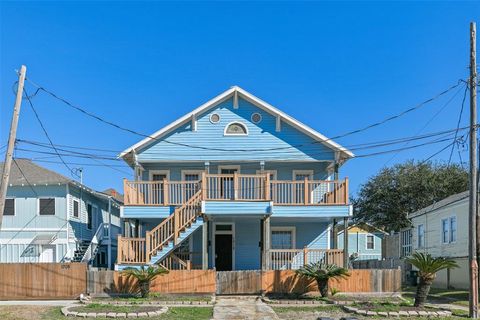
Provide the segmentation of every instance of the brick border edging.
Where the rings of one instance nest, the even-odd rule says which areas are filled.
[[[214,305],[215,300],[214,302],[213,300],[209,301],[177,301],[173,300],[169,301],[160,300],[156,301],[154,300],[152,301],[142,301],[141,305],[196,305]],[[89,301],[83,303],[87,304],[92,303],[107,305],[132,305],[132,301]]]
[[[388,312],[378,312],[365,310],[349,306],[343,306],[343,308],[346,312],[368,317],[380,316],[385,317],[410,317],[414,316],[425,317],[444,317],[451,316],[453,312],[444,310],[438,311],[410,311]]]
[[[168,307],[165,306],[160,308],[159,310],[146,312],[131,312],[127,313],[105,312],[91,312],[87,313],[83,312],[70,311],[70,308],[79,307],[76,305],[72,305],[65,307],[61,308],[62,314],[66,317],[70,317],[93,318],[101,317],[110,318],[128,318],[151,317],[155,317],[164,313],[168,312]],[[138,307],[143,305],[134,305]]]

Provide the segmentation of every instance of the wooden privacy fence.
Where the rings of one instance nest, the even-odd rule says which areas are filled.
[[[360,292],[370,293],[377,292],[401,292],[401,272],[399,269],[379,270],[349,270],[350,276],[348,279],[334,280],[330,281],[330,287],[335,288],[341,292],[349,292],[347,293]],[[263,289],[265,293],[291,294],[289,293],[301,294],[311,292],[319,292],[315,282],[304,277],[297,275],[294,270],[273,270],[264,272],[263,277]]]
[[[27,299],[74,299],[86,291],[87,276],[86,273],[87,268],[85,263],[70,263],[66,264],[52,263],[10,263],[6,264],[0,264],[0,299],[4,300]]]
[[[151,292],[170,294],[211,294],[215,293],[216,287],[216,270],[174,270],[165,275],[159,276],[152,282]],[[132,293],[135,289],[135,281],[126,277],[117,271],[88,271],[88,283],[87,292],[97,296],[105,296]]]

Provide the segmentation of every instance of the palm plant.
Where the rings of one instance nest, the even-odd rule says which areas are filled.
[[[447,269],[457,268],[458,266],[456,262],[452,259],[443,257],[433,258],[430,254],[426,254],[419,252],[414,252],[412,256],[406,259],[406,261],[416,267],[418,270],[420,281],[416,292],[414,306],[417,307],[423,307],[426,301],[431,285],[436,277],[436,273],[442,270]]]
[[[344,279],[350,276],[347,269],[338,266],[333,264],[329,265],[321,262],[317,262],[308,264],[295,271],[298,274],[304,276],[308,278],[313,279],[317,282],[318,289],[322,297],[328,297],[329,288],[328,283],[330,279]]]
[[[132,268],[128,268],[123,271],[122,270],[122,274],[127,276],[127,280],[133,278],[137,281],[137,293],[138,291],[143,299],[149,296],[151,282],[156,279],[160,275],[166,274],[170,271],[161,267],[151,266],[146,267],[141,265],[140,269]]]

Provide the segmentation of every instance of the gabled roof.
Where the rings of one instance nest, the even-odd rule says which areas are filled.
[[[412,218],[431,212],[442,208],[459,201],[470,198],[469,197],[469,191],[463,191],[465,192],[458,193],[450,196],[435,203],[431,205],[421,209],[408,215],[408,218]]]
[[[237,86],[234,86],[180,118],[159,130],[150,136],[144,139],[120,153],[119,157],[128,158],[128,155],[133,151],[143,148],[156,141],[166,134],[183,124],[189,121],[194,117],[216,106],[222,102],[232,97],[236,94],[260,108],[273,115],[281,118],[281,121],[285,122],[319,142],[339,153],[338,157],[340,162],[345,160],[354,156],[352,152],[333,141],[311,128],[271,105],[248,92]]]
[[[76,186],[85,190],[98,197],[106,199],[110,196],[119,203],[123,203],[123,196],[117,192],[115,196],[110,190],[114,189],[108,189],[103,192],[96,191],[72,179],[66,177],[58,173],[36,164],[29,159],[16,158],[12,163],[8,182],[8,186],[21,186],[52,185],[66,185],[68,184]],[[4,163],[0,163],[0,172],[3,172]]]
[[[17,186],[27,185],[30,184],[34,185],[57,184],[66,184],[72,181],[72,180],[60,174],[38,165],[34,163],[28,159],[15,159],[11,166],[10,174],[8,182],[8,185]],[[0,172],[3,172],[3,167],[4,163],[0,163]]]

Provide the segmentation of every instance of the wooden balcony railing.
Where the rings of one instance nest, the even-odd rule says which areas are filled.
[[[321,261],[322,262],[328,264],[334,264],[338,266],[343,266],[344,263],[343,250],[337,249],[313,249],[305,248],[303,249],[270,249],[270,254],[269,269],[274,270],[297,269],[307,264]]]
[[[124,180],[124,205],[144,205],[148,206],[163,205],[183,205],[201,189],[203,190],[202,200],[215,200],[220,201],[227,200],[250,201],[272,201],[276,205],[348,205],[348,178],[342,181],[316,180],[308,180],[296,181],[280,180],[270,181],[270,175],[262,174],[253,175],[243,174],[207,174],[203,173],[201,181],[171,181],[167,180],[159,181],[130,181]]]
[[[119,235],[118,238],[117,263],[118,264],[142,264],[146,263],[146,255],[145,238],[129,238],[123,237]]]

